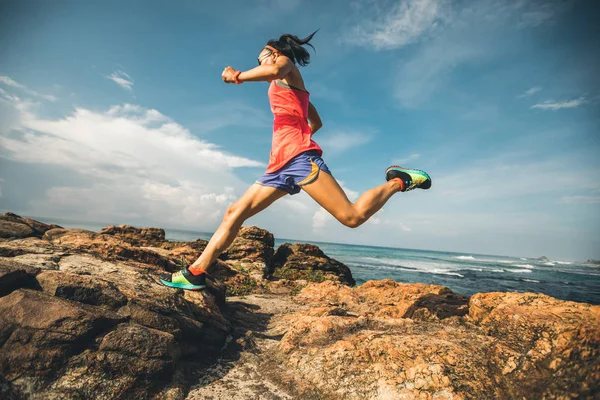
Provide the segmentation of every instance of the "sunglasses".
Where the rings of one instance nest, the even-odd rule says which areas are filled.
[[[279,51],[273,47],[272,47],[268,45],[266,46],[265,46],[264,50],[267,50],[267,53],[263,54],[263,55],[258,57],[257,59],[258,61],[258,63],[260,66],[262,61],[275,53],[279,53]]]
[[[273,54],[273,51],[269,50],[268,51],[268,52],[257,58],[258,64],[260,66],[263,60],[267,58]]]

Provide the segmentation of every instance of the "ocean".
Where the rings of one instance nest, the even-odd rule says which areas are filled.
[[[392,279],[398,282],[435,284],[449,287],[453,292],[469,296],[479,292],[530,292],[547,294],[558,299],[590,303],[596,305],[600,304],[600,266],[593,266],[579,262],[557,260],[541,261],[533,258],[498,256],[469,253],[460,253],[328,243],[300,241],[287,239],[275,239],[275,248],[284,242],[293,243],[300,242],[317,244],[325,254],[347,265],[351,270],[354,278],[359,285],[369,280]],[[66,228],[79,228],[98,231],[108,224],[33,217],[42,222],[58,224]],[[171,229],[165,229],[167,239],[178,241],[193,241],[199,238],[209,240],[212,233],[195,232]]]

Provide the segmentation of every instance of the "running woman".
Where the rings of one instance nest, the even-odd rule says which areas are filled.
[[[298,66],[307,66],[311,57],[303,45],[308,45],[315,32],[303,40],[290,34],[284,34],[278,39],[269,40],[258,56],[258,67],[245,71],[236,70],[229,66],[224,69],[221,77],[225,83],[241,84],[245,82],[269,81],[268,97],[274,117],[272,144],[269,161],[265,174],[259,179],[233,204],[227,209],[221,224],[210,240],[202,254],[193,264],[179,272],[161,276],[161,282],[166,286],[191,290],[198,290],[204,288],[209,267],[233,242],[244,221],[263,210],[282,197],[299,193],[302,189],[341,223],[352,228],[360,226],[379,210],[395,193],[409,191],[416,188],[429,189],[432,183],[429,175],[423,171],[395,166],[391,166],[385,171],[386,183],[367,191],[359,197],[355,203],[350,202],[343,190],[334,178],[321,156],[323,149],[311,138],[322,126],[322,121],[315,107],[309,100],[310,95],[306,87]]]

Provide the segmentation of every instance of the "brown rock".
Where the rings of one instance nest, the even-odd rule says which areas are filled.
[[[107,226],[98,233],[115,236],[128,243],[135,246],[146,246],[159,245],[165,242],[165,232],[163,229],[150,227],[142,228],[138,228],[128,225],[121,225],[117,226]]]
[[[115,284],[102,278],[54,271],[45,271],[37,276],[37,280],[43,291],[51,295],[83,303],[115,310],[127,303],[127,297],[121,293]]]
[[[527,293],[489,293],[474,295],[467,305],[467,297],[453,294],[448,288],[436,285],[406,284],[386,280],[368,282],[355,289],[333,282],[308,285],[296,298],[306,309],[278,318],[273,329],[285,332],[279,346],[278,360],[290,370],[289,377],[297,393],[310,393],[317,390],[320,398],[366,399],[384,398],[462,399],[481,398],[540,398],[591,398],[598,391],[600,348],[600,307],[587,304],[560,301],[547,296]]]
[[[48,394],[54,397],[68,396],[76,393],[83,398],[97,398],[102,394],[111,394],[110,398],[150,398],[152,394],[169,382],[181,353],[178,345],[173,336],[167,333],[134,324],[125,323],[120,325],[114,330],[103,337],[97,351],[88,350],[79,355],[72,358],[62,376],[49,387]]]
[[[567,396],[569,393],[590,394],[599,389],[600,373],[600,307],[582,303],[558,300],[542,294],[526,293],[480,293],[470,297],[468,321],[482,328],[486,334],[497,339],[507,348],[505,352],[513,356],[507,359],[499,349],[491,359],[503,366],[503,373],[508,377],[539,393]],[[510,387],[511,396],[520,392]]]
[[[4,296],[0,298],[0,393],[3,398],[28,398],[34,395],[43,398],[150,398],[156,395],[161,398],[182,398],[190,384],[190,372],[209,362],[220,353],[231,327],[220,312],[225,300],[225,287],[221,282],[207,279],[207,290],[195,293],[167,288],[158,283],[157,276],[165,268],[178,269],[176,257],[196,257],[201,243],[156,242],[152,246],[138,247],[116,235],[100,234],[82,230],[50,229],[44,236],[44,240],[33,238],[0,241],[0,245],[10,257],[0,257],[0,281]],[[180,357],[180,346],[185,348],[185,360]],[[38,291],[24,290],[23,287],[35,287]]]
[[[8,259],[0,258],[0,297],[5,296],[17,289],[22,288],[33,288],[37,287],[37,283],[35,277],[40,271],[40,269],[21,264]]]
[[[124,319],[113,313],[85,307],[76,303],[34,291],[20,289],[0,299],[0,342],[2,346],[0,350],[0,372],[17,387],[21,386],[29,392],[43,387],[57,375],[62,365],[72,356],[93,345],[95,337],[115,326]]]
[[[325,280],[331,280],[352,286],[356,284],[352,276],[350,269],[342,263],[327,256],[315,245],[301,243],[293,244],[285,243],[279,246],[273,257],[272,269],[270,271],[274,277],[285,279],[304,279],[314,282],[321,282]]]
[[[261,276],[266,276],[270,268],[274,252],[273,248],[274,244],[274,238],[272,234],[265,230],[254,226],[243,227],[230,247],[218,258],[225,261],[234,261],[228,263],[235,269],[245,268],[250,271],[258,273]]]
[[[36,237],[41,237],[48,230],[55,228],[59,228],[59,226],[52,224],[53,225],[46,224],[27,218],[23,218],[15,214],[9,212],[2,215],[0,215],[0,238],[22,238],[35,236]]]
[[[80,229],[53,229],[48,231],[44,234],[43,239],[48,241],[53,244],[82,252],[88,252],[107,260],[131,260],[146,264],[154,265],[170,271],[177,271],[181,266],[173,260],[162,256],[154,251],[149,250],[136,247],[111,235],[106,235]]]

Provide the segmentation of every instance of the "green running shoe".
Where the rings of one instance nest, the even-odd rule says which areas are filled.
[[[171,274],[162,274],[160,277],[160,281],[163,285],[174,288],[179,288],[187,290],[203,290],[206,286],[206,272],[198,275],[194,275],[186,268],[178,272]]]
[[[420,170],[404,168],[400,166],[390,166],[386,171],[386,180],[388,181],[395,178],[399,178],[402,180],[403,186],[402,192],[410,191],[416,188],[429,189],[432,183],[430,176],[425,172]]]

